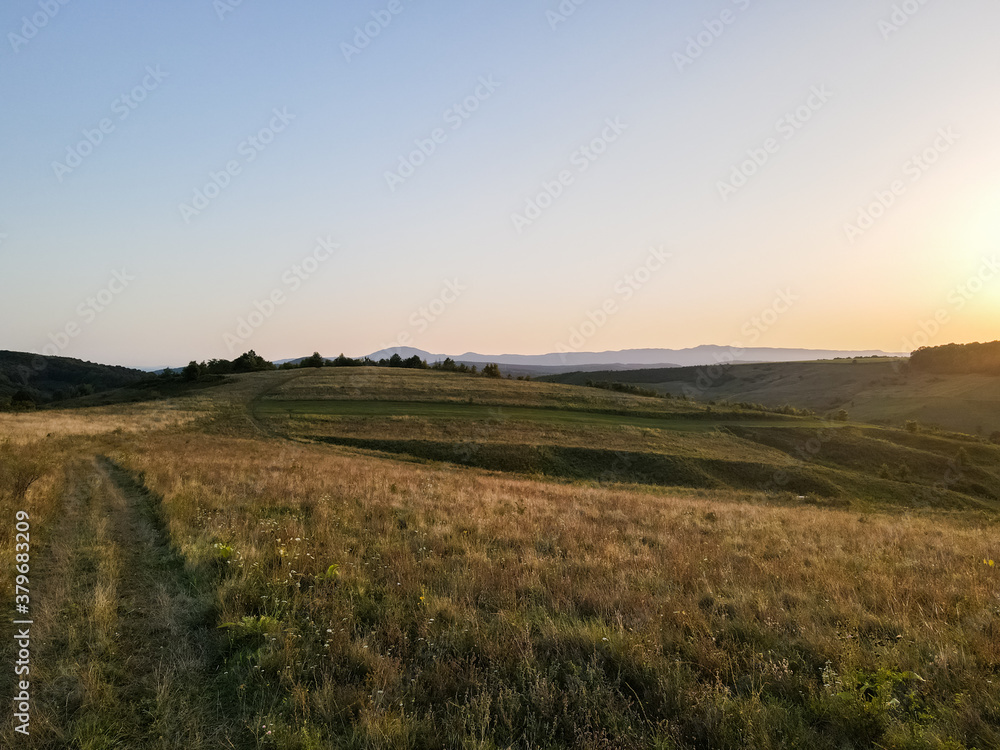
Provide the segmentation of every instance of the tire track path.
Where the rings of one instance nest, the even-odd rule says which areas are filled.
[[[159,510],[159,501],[130,474],[107,458],[96,458],[74,471],[50,561],[44,570],[44,610],[39,612],[38,675],[38,703],[31,738],[18,747],[140,750],[147,748],[239,748],[247,745],[233,706],[217,688],[218,638],[209,586],[198,586],[171,544]]]

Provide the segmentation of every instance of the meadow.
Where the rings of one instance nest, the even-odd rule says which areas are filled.
[[[898,426],[910,420],[929,426],[987,436],[1000,428],[1000,378],[995,374],[970,373],[945,375],[913,369],[906,361],[880,357],[812,362],[733,364],[717,368],[694,367],[597,373],[577,373],[545,377],[546,381],[583,385],[588,380],[615,380],[678,396],[689,394],[700,400],[747,401],[773,406],[788,404],[809,408],[821,414],[846,409],[854,420]]]
[[[0,746],[49,748],[763,748],[1000,748],[1000,571],[997,567],[1000,448],[971,436],[924,433],[545,383],[494,380],[442,373],[344,368],[245,375],[188,397],[86,409],[46,410],[0,418],[0,513],[9,520],[21,508],[31,513],[34,711],[29,742],[2,723]],[[13,560],[13,535],[0,536],[0,559]],[[14,660],[6,638],[0,658]],[[3,697],[14,687],[5,669]]]

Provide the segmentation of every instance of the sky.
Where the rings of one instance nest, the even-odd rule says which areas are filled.
[[[358,356],[399,344],[445,353],[535,353],[719,345],[907,351],[922,345],[996,340],[1000,321],[1000,5],[993,0],[698,1],[506,0],[344,2],[240,0],[7,0],[0,13],[0,348],[150,368],[255,351],[271,360],[321,353]]]

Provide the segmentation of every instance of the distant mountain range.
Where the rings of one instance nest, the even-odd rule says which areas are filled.
[[[723,346],[705,345],[686,349],[635,349],[618,351],[553,353],[537,355],[485,355],[472,352],[455,355],[436,354],[410,347],[398,347],[381,350],[368,355],[373,361],[398,354],[405,359],[415,355],[431,363],[450,357],[453,361],[479,365],[490,363],[496,363],[511,371],[526,370],[555,374],[560,372],[617,369],[638,369],[652,367],[684,367],[714,365],[723,362],[791,362],[863,357],[908,357],[910,353],[891,353],[878,350],[833,350],[758,348],[735,349]]]

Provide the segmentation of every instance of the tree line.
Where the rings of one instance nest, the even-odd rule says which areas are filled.
[[[1000,341],[985,343],[951,344],[935,347],[924,347],[912,353],[910,362],[913,368],[920,371],[942,374],[983,374],[1000,375]]]
[[[476,366],[455,362],[450,356],[443,361],[430,364],[416,355],[404,359],[397,352],[388,358],[374,360],[368,357],[360,358],[349,358],[342,353],[334,359],[328,359],[317,352],[299,361],[283,363],[278,366],[264,359],[251,350],[232,361],[216,359],[201,362],[191,361],[179,374],[188,381],[195,381],[205,377],[280,369],[282,370],[331,367],[376,367],[429,370],[460,373],[495,378],[503,377],[498,364],[485,364],[480,371]],[[176,374],[166,369],[163,376],[170,377]]]

